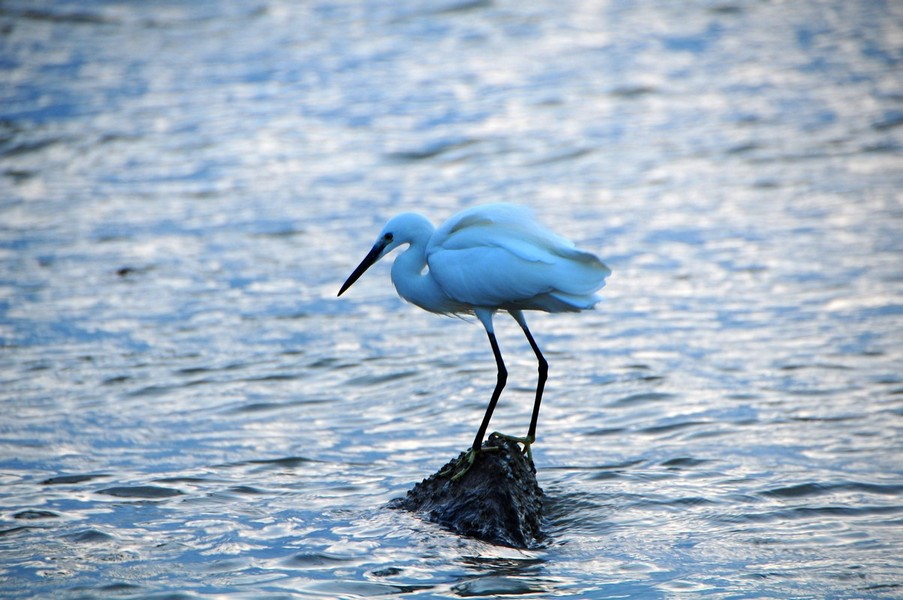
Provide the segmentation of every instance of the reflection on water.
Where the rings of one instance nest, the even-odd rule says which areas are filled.
[[[798,2],[792,4],[620,2],[305,3],[6,2],[0,10],[0,175],[5,190],[0,201],[0,589],[7,597],[145,597],[155,594],[300,597],[553,595],[580,596],[899,597],[903,473],[900,468],[903,314],[900,67],[903,14],[894,3]],[[334,294],[386,219],[400,210],[416,209],[438,222],[467,205],[498,199],[529,204],[545,223],[603,257],[614,271],[598,310],[580,315],[530,315],[531,325],[552,366],[535,453],[547,499],[545,541],[524,552],[457,538],[385,504],[446,462],[471,440],[494,380],[494,365],[481,328],[463,320],[434,317],[400,302],[388,282],[388,265],[378,265],[341,301]],[[511,375],[492,426],[517,435],[529,424],[536,363],[515,322],[500,318],[496,327]]]

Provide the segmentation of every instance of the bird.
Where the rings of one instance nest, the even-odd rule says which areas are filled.
[[[405,300],[429,312],[457,316],[475,315],[485,329],[496,362],[497,378],[489,403],[472,445],[465,454],[467,471],[479,452],[491,418],[507,381],[507,371],[494,330],[493,316],[499,311],[507,311],[522,329],[538,363],[538,377],[530,425],[526,437],[501,436],[523,444],[525,452],[532,462],[531,445],[535,442],[538,417],[549,366],[526,322],[524,311],[541,311],[550,313],[577,312],[593,308],[601,299],[596,293],[604,286],[611,271],[595,254],[576,248],[572,242],[537,223],[530,208],[510,203],[494,203],[471,207],[457,213],[437,228],[424,216],[411,212],[396,215],[387,222],[370,250],[339,289],[338,296],[342,295],[375,263],[398,247],[408,246],[395,260],[391,269],[391,279],[398,294]]]

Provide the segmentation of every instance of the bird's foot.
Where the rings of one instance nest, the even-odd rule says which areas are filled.
[[[451,481],[456,481],[462,477],[472,466],[476,459],[477,451],[470,447],[458,460],[454,461],[446,468],[438,472],[439,477],[451,476]]]
[[[533,461],[532,450],[532,445],[535,441],[535,436],[530,436],[518,437],[505,434],[498,432],[493,432],[490,437],[492,436],[496,436],[506,440],[512,441],[516,443],[523,444],[524,448],[523,452],[532,464]]]
[[[444,469],[437,473],[441,477],[451,476],[450,481],[457,481],[466,474],[476,461],[477,455],[481,452],[497,451],[500,448],[492,447],[485,447],[478,451],[471,448],[466,451],[461,457]]]

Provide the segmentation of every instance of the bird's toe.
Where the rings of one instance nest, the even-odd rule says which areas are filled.
[[[523,453],[526,454],[531,463],[533,462],[532,449],[532,445],[535,441],[535,436],[526,436],[522,437],[514,436],[497,432],[493,432],[490,437],[494,436],[517,443],[524,445]]]
[[[477,451],[471,448],[456,460],[452,462],[445,468],[437,473],[441,477],[450,477],[450,481],[456,481],[465,475],[473,465],[476,459]]]

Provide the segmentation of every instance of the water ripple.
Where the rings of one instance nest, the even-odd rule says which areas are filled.
[[[134,486],[116,486],[99,490],[97,493],[123,498],[136,498],[159,499],[182,495],[184,493],[176,489],[147,485],[136,485]]]
[[[401,594],[413,598],[507,595],[562,597],[897,597],[901,589],[901,339],[903,335],[899,59],[900,4],[802,0],[790,3],[373,2],[58,3],[47,0],[8,0],[0,9],[4,78],[0,93],[0,476],[0,597],[355,597]],[[489,400],[496,369],[480,324],[426,314],[396,298],[384,260],[339,300],[334,295],[390,215],[412,209],[438,221],[471,204],[501,200],[527,203],[546,224],[602,256],[614,271],[597,310],[576,315],[530,314],[531,327],[551,366],[533,451],[547,504],[543,545],[525,553],[460,538],[385,505],[468,446]],[[517,324],[500,314],[496,325],[510,380],[490,427],[521,434],[530,423],[537,366]]]

